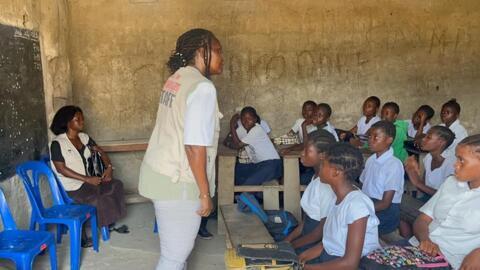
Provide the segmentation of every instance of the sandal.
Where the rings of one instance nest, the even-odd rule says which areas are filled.
[[[122,234],[126,234],[130,232],[129,229],[127,225],[123,225],[117,228],[113,227],[109,230],[113,231],[117,231],[115,232]]]

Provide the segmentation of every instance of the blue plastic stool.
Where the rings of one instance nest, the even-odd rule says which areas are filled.
[[[27,192],[35,217],[34,224],[38,223],[41,231],[46,231],[48,224],[62,225],[67,226],[70,233],[70,262],[72,270],[78,270],[80,267],[81,243],[81,233],[82,227],[85,221],[89,220],[92,228],[97,228],[96,208],[86,205],[66,204],[61,197],[60,191],[53,173],[49,167],[42,162],[36,161],[28,161],[16,167],[17,174],[22,178],[26,192]],[[53,201],[53,206],[49,208],[45,208],[42,202],[40,188],[40,180],[43,176],[47,178]],[[98,252],[98,230],[92,229],[93,249]]]
[[[55,174],[54,174],[61,197],[63,200],[65,204],[76,204],[73,199],[70,198],[64,188],[62,183],[59,180]],[[110,232],[108,226],[102,226],[101,229],[102,239],[105,243],[106,242],[110,239]],[[57,225],[57,243],[61,243],[62,235],[66,233],[66,229],[65,226],[61,225]],[[41,159],[50,169],[50,160],[49,156],[42,156]],[[35,225],[35,223],[31,222],[30,225],[30,229],[33,230]],[[34,216],[32,212],[32,221],[34,218]],[[32,229],[32,225],[33,223],[33,227]]]
[[[4,229],[0,234],[0,258],[8,259],[14,262],[17,270],[25,270],[32,269],[33,259],[39,254],[48,248],[52,270],[57,270],[57,265],[56,250],[53,233],[45,232],[41,232],[18,230],[12,216],[2,190],[0,188],[0,213],[3,223]]]

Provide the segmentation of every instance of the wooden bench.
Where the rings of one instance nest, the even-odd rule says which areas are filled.
[[[126,140],[118,141],[106,141],[98,142],[98,144],[105,152],[110,153],[118,153],[135,152],[144,151],[147,149],[148,143],[146,139],[139,140],[132,140],[124,141]],[[150,200],[142,196],[135,190],[125,190],[125,200],[127,204],[134,204],[141,203],[150,202]]]
[[[219,209],[219,221],[222,219],[225,225],[226,238],[226,244],[227,248],[235,248],[241,244],[250,244],[273,243],[275,242],[260,219],[256,215],[239,212],[236,204],[231,204],[229,205],[222,205]]]

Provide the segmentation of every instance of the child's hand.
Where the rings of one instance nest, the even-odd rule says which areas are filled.
[[[353,138],[351,138],[349,142],[351,142],[349,143],[356,147],[361,147],[362,145],[362,144],[359,138],[355,137]]]
[[[323,245],[317,245],[301,253],[298,257],[300,263],[304,264],[309,261],[321,255],[321,254],[323,250]]]
[[[302,126],[307,126],[313,124],[313,120],[312,118],[308,118],[306,119],[302,122]]]
[[[480,270],[480,248],[477,248],[471,252],[464,258],[462,263],[460,267],[460,270]]]
[[[418,111],[418,116],[421,124],[425,124],[427,120],[427,114],[426,116],[425,112],[421,111],[419,113]]]
[[[407,172],[414,173],[420,175],[420,168],[418,163],[415,157],[415,156],[412,155],[407,158],[405,162],[405,169]]]
[[[421,241],[420,244],[419,248],[424,252],[430,255],[431,256],[437,256],[440,252],[439,246],[428,239],[428,240]]]
[[[344,141],[347,135],[347,133],[343,132],[341,132],[339,136],[339,139],[342,141]]]

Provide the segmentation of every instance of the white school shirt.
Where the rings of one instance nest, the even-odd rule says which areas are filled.
[[[441,252],[454,269],[459,268],[465,256],[475,249],[480,247],[480,188],[470,189],[468,183],[458,181],[455,176],[449,176],[434,195],[421,209],[419,210],[433,219],[429,226],[429,238],[439,246]],[[410,240],[411,245],[418,245],[418,241],[414,236]]]
[[[240,140],[244,143],[248,145],[245,147],[247,154],[253,163],[257,163],[268,160],[279,159],[279,155],[269,137],[267,134],[259,124],[257,124]]]
[[[334,136],[336,141],[338,142],[339,140],[338,136],[333,125],[328,121],[327,121],[326,125],[322,128],[325,130],[329,132]]]
[[[301,118],[297,119],[291,129],[294,133],[298,134],[298,135],[300,142],[303,142],[303,135],[302,124],[305,120],[304,118]],[[306,129],[308,134],[309,133],[310,133],[318,129],[317,128],[315,125],[307,125]]]
[[[441,185],[449,176],[454,174],[454,166],[456,158],[453,156],[446,157],[440,167],[437,168],[432,171],[431,169],[432,157],[430,153],[423,158],[425,173],[425,184],[433,189],[438,190]]]
[[[467,131],[460,122],[458,118],[457,120],[452,123],[448,128],[455,134],[455,138],[453,142],[449,147],[447,150],[442,153],[442,156],[446,157],[455,155],[455,149],[458,143],[469,135]],[[441,123],[440,126],[447,126],[443,123]]]
[[[363,116],[358,120],[357,125],[357,135],[366,135],[371,126],[377,122],[381,120],[381,118],[377,116],[374,116],[367,124],[366,121],[366,116]]]
[[[247,132],[247,131],[243,126],[240,119],[237,122],[237,130],[236,128],[237,135],[239,138],[240,139],[246,136]],[[260,123],[260,125],[267,134],[268,135],[271,131],[271,129],[267,122],[263,120],[261,120]]]
[[[330,185],[321,182],[319,176],[313,176],[311,181],[306,188],[300,202],[302,208],[305,213],[312,219],[319,221],[323,218],[326,217],[335,203],[336,199],[336,196],[332,189]]]
[[[379,157],[375,154],[372,155],[366,160],[365,167],[360,177],[360,181],[363,183],[362,190],[365,194],[371,198],[382,200],[384,192],[394,190],[395,192],[392,203],[400,203],[404,188],[404,168],[401,161],[393,155],[393,148],[391,148]]]
[[[342,257],[345,255],[348,231],[348,225],[353,223],[359,219],[368,216],[365,238],[362,250],[362,256],[363,256],[380,247],[378,237],[378,229],[379,221],[375,214],[374,203],[362,192],[357,190],[349,192],[346,196],[339,204],[333,206],[331,211],[327,216],[323,231],[323,240],[322,240],[325,251],[330,255]]]
[[[414,138],[417,132],[417,130],[415,128],[411,119],[407,119],[409,120],[403,120],[406,121],[408,124],[408,131],[407,133],[409,137]],[[424,127],[422,133],[425,134],[426,134],[431,127],[431,124],[427,122]]]
[[[211,116],[216,113],[216,91],[212,83],[200,83],[195,91],[193,91],[187,99],[187,106],[185,114],[184,127],[184,145],[211,146],[213,142],[216,122],[212,120],[215,119]]]

